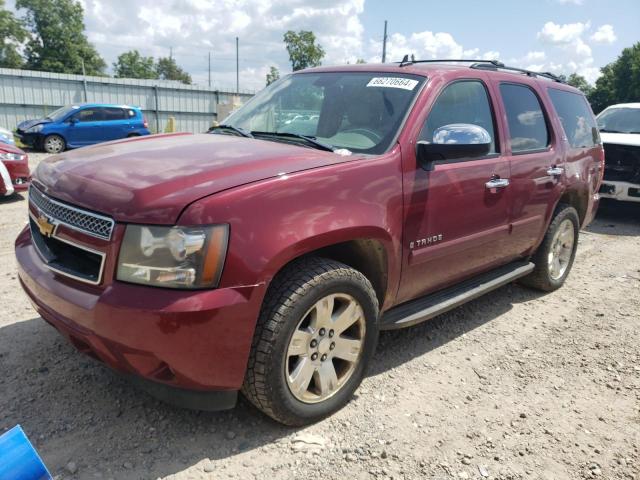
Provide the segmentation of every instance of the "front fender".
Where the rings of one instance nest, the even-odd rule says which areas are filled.
[[[191,225],[225,223],[230,224],[230,242],[221,281],[221,287],[267,283],[287,264],[296,258],[327,246],[358,239],[374,239],[384,246],[388,262],[387,296],[396,292],[400,274],[402,218],[402,188],[399,149],[384,156],[367,158],[337,165],[321,167],[237,187],[202,199],[188,206],[180,217],[179,225]]]

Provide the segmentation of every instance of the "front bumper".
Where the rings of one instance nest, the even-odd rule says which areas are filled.
[[[604,179],[600,188],[600,196],[603,198],[609,198],[623,201],[636,202],[640,202],[640,184],[621,181],[613,181]]]
[[[265,290],[264,285],[196,291],[179,291],[107,281],[103,287],[87,285],[59,275],[47,268],[34,248],[28,227],[16,239],[16,252],[20,282],[38,313],[65,336],[77,349],[105,363],[118,371],[141,378],[140,383],[157,396],[174,404],[162,385],[178,389],[178,397],[190,391],[204,392],[215,391],[230,392],[221,402],[227,405],[242,385],[256,321]]]
[[[4,164],[9,174],[14,191],[19,192],[28,190],[31,178],[29,168],[27,162],[20,162],[6,161]]]
[[[40,132],[34,133],[28,133],[17,131],[15,135],[20,141],[23,144],[28,146],[32,148],[38,148],[42,141],[43,136]]]

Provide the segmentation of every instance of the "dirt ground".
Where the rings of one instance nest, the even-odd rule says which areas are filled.
[[[405,479],[579,479],[583,478],[640,479],[640,205],[605,204],[594,223],[581,234],[578,255],[567,284],[559,291],[546,295],[512,284],[418,327],[382,334],[374,362],[356,397],[339,414],[310,427],[297,430],[277,425],[242,400],[235,410],[218,413],[187,412],[161,403],[140,392],[102,365],[78,353],[34,313],[16,280],[13,240],[26,222],[26,196],[0,203],[0,433],[20,423],[53,473],[59,479],[160,478],[185,479]]]

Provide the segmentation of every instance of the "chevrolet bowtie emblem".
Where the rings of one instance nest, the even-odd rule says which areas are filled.
[[[39,230],[42,235],[47,237],[51,237],[55,229],[55,225],[44,215],[40,214],[36,220]]]

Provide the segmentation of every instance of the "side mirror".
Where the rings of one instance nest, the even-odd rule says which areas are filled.
[[[418,141],[416,149],[416,156],[419,164],[424,170],[429,171],[433,169],[433,164],[435,161],[478,158],[488,154],[491,147],[491,138],[488,132],[483,128],[477,125],[469,124],[450,124],[438,128],[434,132],[432,142]]]
[[[70,117],[67,121],[70,125],[76,125],[74,124],[78,123],[78,119],[74,117]]]

